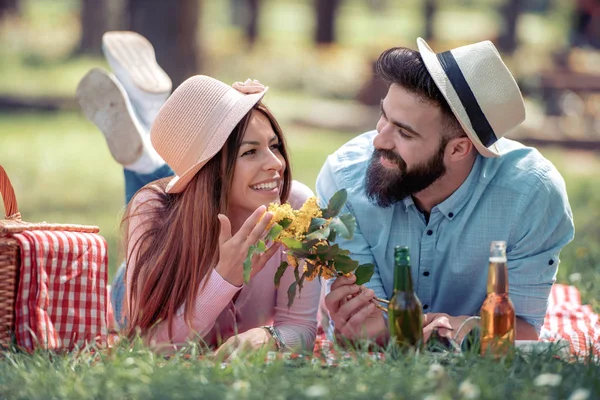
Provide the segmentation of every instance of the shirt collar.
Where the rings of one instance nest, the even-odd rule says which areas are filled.
[[[453,194],[441,203],[437,205],[434,209],[437,208],[444,216],[450,220],[456,217],[471,197],[473,193],[473,188],[477,182],[483,162],[483,156],[478,155],[467,178]]]
[[[456,217],[461,210],[470,198],[473,192],[472,187],[476,184],[483,163],[481,155],[478,155],[467,178],[461,185],[452,195],[432,209],[432,212],[437,209],[447,218],[451,220]],[[412,205],[416,208],[412,196],[408,196],[402,200],[406,213]]]

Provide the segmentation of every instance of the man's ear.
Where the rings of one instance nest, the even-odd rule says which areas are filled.
[[[452,139],[448,142],[447,149],[447,154],[449,158],[453,161],[458,161],[463,159],[469,156],[474,149],[474,145],[468,137],[464,136],[457,138]]]

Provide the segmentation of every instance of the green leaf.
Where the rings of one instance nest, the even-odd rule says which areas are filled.
[[[272,241],[277,238],[278,235],[283,231],[283,227],[280,225],[276,223],[271,228],[266,237],[267,240],[271,240]]]
[[[263,240],[259,240],[256,245],[253,246],[254,248],[253,254],[260,254],[265,252],[266,250],[266,245],[264,241]]]
[[[321,226],[325,224],[327,221],[326,219],[322,218],[312,218],[311,221],[308,231],[308,233],[311,233],[321,228]]]
[[[249,249],[248,254],[243,264],[243,275],[244,283],[248,283],[250,278],[251,272],[252,260],[253,252],[252,245]]]
[[[350,237],[350,233],[347,227],[346,226],[339,217],[335,217],[331,219],[330,225],[331,229],[336,231],[341,237],[346,238],[346,239]]]
[[[306,239],[309,240],[315,239],[322,240],[326,240],[330,233],[330,229],[328,226],[313,232],[306,236]]]
[[[302,290],[305,277],[304,273],[298,282],[298,292],[301,293],[301,289]]]
[[[331,218],[337,216],[345,204],[347,199],[347,193],[346,189],[341,189],[334,194],[329,201],[327,208],[323,212],[323,218]]]
[[[334,259],[334,265],[336,272],[347,273],[354,271],[358,267],[358,262],[345,255],[338,254]]]
[[[285,218],[278,222],[278,224],[284,229],[286,229],[291,225],[292,221],[292,220],[288,218]]]
[[[288,308],[290,308],[294,301],[296,295],[297,283],[295,282],[293,282],[288,289],[287,294],[288,292]]]
[[[310,254],[310,248],[307,244],[292,238],[283,238],[282,243],[289,249],[291,254],[296,256],[300,258],[304,257]]]
[[[283,261],[278,268],[275,275],[274,282],[276,288],[279,288],[280,282],[281,279],[289,264],[285,261]]]
[[[297,283],[300,279],[299,272],[299,268],[300,268],[299,266],[294,268],[294,276]]]
[[[352,240],[355,231],[356,225],[356,221],[353,215],[348,213],[349,214],[344,214],[340,216],[339,217],[340,221],[344,224],[348,232],[348,236],[344,236],[341,232],[339,232],[341,236],[348,240]]]
[[[325,262],[336,257],[339,253],[340,252],[339,245],[335,244],[330,246],[326,245],[321,245],[317,246],[317,255],[322,262]]]
[[[332,229],[331,228],[329,237],[326,239],[330,242],[335,242],[336,238],[336,233],[335,229]]]
[[[354,272],[357,278],[355,284],[357,285],[361,285],[369,281],[374,273],[374,265],[369,263],[370,264],[363,264],[358,267],[355,272]]]
[[[293,238],[283,238],[281,241],[288,249],[296,251],[297,250],[304,250],[304,248],[303,243]]]

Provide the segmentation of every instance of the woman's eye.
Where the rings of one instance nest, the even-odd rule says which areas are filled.
[[[256,150],[254,149],[250,150],[249,150],[241,154],[241,157],[248,155],[251,155],[256,153]]]
[[[279,143],[273,145],[272,144],[271,149],[278,151],[281,151],[282,149],[282,145]]]

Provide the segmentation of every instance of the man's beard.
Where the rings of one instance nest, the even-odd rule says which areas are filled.
[[[391,150],[387,150],[375,149],[367,169],[365,185],[367,197],[373,202],[382,207],[388,207],[406,198],[427,188],[443,175],[447,171],[444,162],[444,151],[448,140],[442,140],[438,151],[428,160],[424,163],[415,166],[409,171],[405,162],[400,156]],[[380,160],[381,157],[397,164],[399,169],[390,169],[381,165]]]

